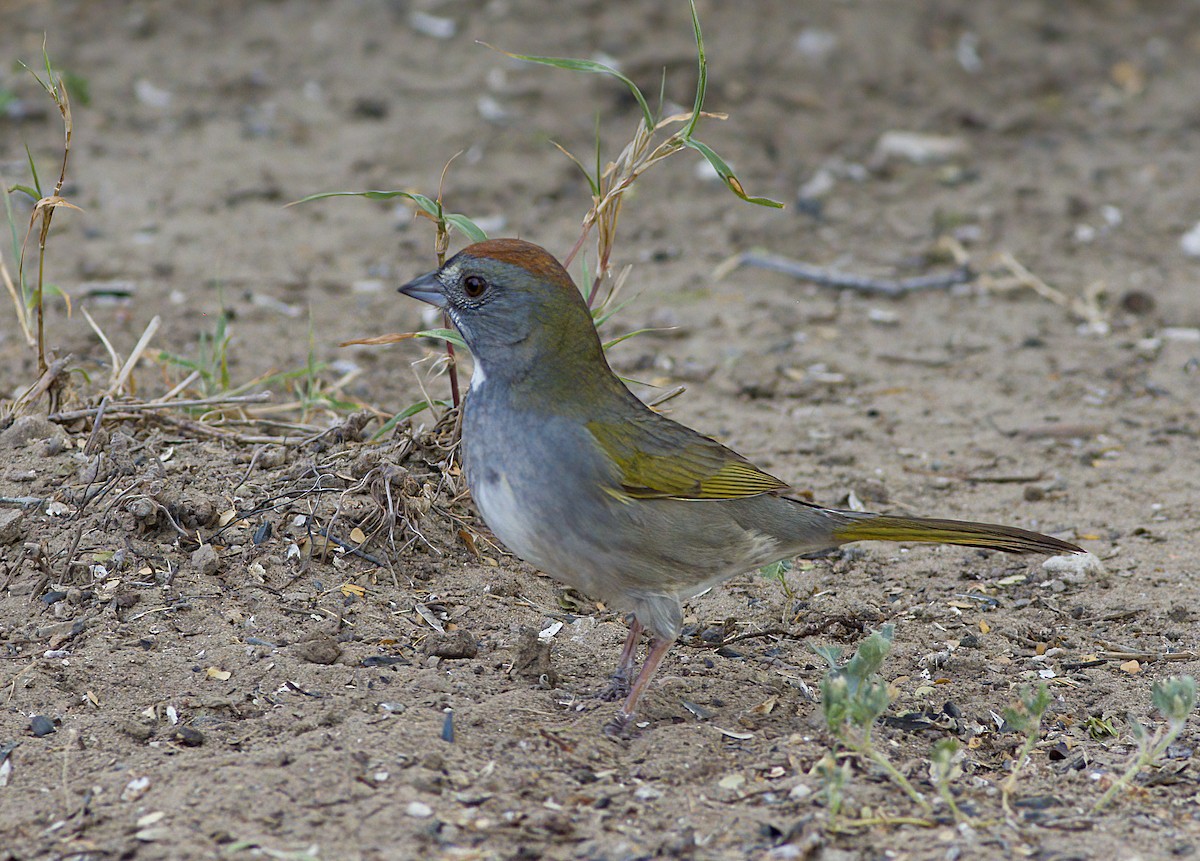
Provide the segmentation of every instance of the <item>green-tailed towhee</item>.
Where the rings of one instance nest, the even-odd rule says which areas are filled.
[[[788,495],[788,484],[766,473],[729,448],[647,408],[611,371],[584,300],[565,269],[546,250],[522,240],[500,239],[470,245],[437,270],[400,287],[400,292],[444,309],[472,351],[475,363],[462,425],[462,457],[471,494],[489,527],[517,555],[558,579],[633,616],[614,682],[628,694],[610,730],[627,728],[638,700],[681,629],[681,603],[733,575],[785,558],[863,540],[950,543],[1021,553],[1084,552],[1072,543],[1009,526],[831,510]],[[641,671],[631,680],[641,630],[654,636]]]

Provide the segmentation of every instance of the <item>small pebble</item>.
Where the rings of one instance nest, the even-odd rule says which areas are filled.
[[[1090,553],[1054,556],[1044,561],[1042,565],[1043,570],[1058,575],[1065,581],[1069,583],[1080,583],[1088,576],[1100,575],[1104,573],[1104,566],[1097,557]]]
[[[802,800],[812,794],[812,789],[804,783],[798,783],[789,791],[788,796],[790,800]]]
[[[56,731],[56,727],[53,720],[43,715],[37,714],[30,717],[30,730],[35,737],[43,737]]]
[[[478,652],[478,645],[473,635],[465,629],[458,629],[444,633],[434,633],[429,635],[424,644],[424,651],[427,656],[449,659],[465,659],[474,658]]]
[[[433,809],[428,805],[419,801],[414,801],[409,803],[405,809],[406,815],[415,818],[430,818],[433,814]]]
[[[871,168],[878,169],[897,160],[920,165],[939,164],[968,155],[969,147],[965,139],[958,137],[922,134],[913,132],[893,130],[884,133],[879,139],[871,159]]]
[[[203,733],[190,726],[178,726],[172,734],[172,739],[183,746],[190,747],[198,747],[203,745],[205,741]]]
[[[1182,251],[1186,256],[1194,258],[1200,258],[1200,223],[1198,223],[1180,237],[1180,247]]]
[[[0,510],[0,546],[13,544],[24,538],[24,528],[22,524],[24,513],[19,509]]]
[[[195,570],[203,576],[211,576],[216,573],[220,566],[220,561],[217,553],[211,544],[204,544],[191,554],[191,563]]]

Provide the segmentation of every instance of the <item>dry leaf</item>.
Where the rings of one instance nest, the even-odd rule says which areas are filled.
[[[748,732],[740,732],[717,727],[716,728],[719,732],[726,737],[738,740],[748,740],[753,738],[755,734]]]
[[[417,337],[417,333],[396,333],[355,339],[339,343],[339,346],[344,347],[354,345],[382,345],[399,342]]]
[[[445,629],[440,620],[437,619],[434,613],[422,604],[416,604],[414,607],[415,612],[428,624],[433,628],[440,633],[445,633]]]
[[[772,712],[778,700],[778,696],[771,696],[766,700],[752,708],[751,713],[758,715],[767,715]]]

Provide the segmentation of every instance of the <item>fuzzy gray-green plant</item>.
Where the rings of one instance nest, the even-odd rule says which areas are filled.
[[[1196,706],[1196,680],[1190,676],[1173,676],[1154,683],[1151,693],[1152,705],[1166,718],[1167,724],[1152,733],[1131,715],[1131,730],[1138,748],[1137,754],[1126,770],[1108,789],[1094,805],[1092,812],[1097,813],[1107,806],[1118,793],[1129,785],[1142,769],[1157,762],[1185,728],[1187,719]]]
[[[931,812],[931,806],[883,753],[874,746],[872,734],[875,723],[891,703],[887,686],[878,673],[890,651],[894,635],[894,626],[889,624],[874,632],[862,642],[849,660],[842,664],[842,650],[837,647],[814,647],[814,652],[826,660],[831,667],[821,681],[822,707],[828,728],[842,746],[872,761],[927,814]]]
[[[1011,815],[1009,800],[1019,775],[1028,762],[1029,757],[1040,738],[1041,721],[1052,700],[1047,685],[1041,681],[1036,688],[1025,686],[1021,689],[1017,706],[1006,708],[1004,712],[1005,724],[1012,730],[1023,734],[1025,738],[1021,747],[1013,762],[1010,774],[1001,786],[1001,800],[1005,811]]]

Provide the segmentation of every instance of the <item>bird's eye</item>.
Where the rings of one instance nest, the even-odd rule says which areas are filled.
[[[476,275],[472,275],[465,278],[463,282],[463,290],[468,297],[477,298],[483,294],[488,287],[488,282],[482,277]]]

